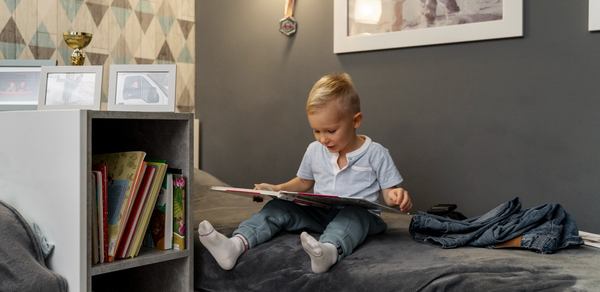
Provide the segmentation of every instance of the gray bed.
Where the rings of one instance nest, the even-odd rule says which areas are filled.
[[[270,241],[251,250],[241,256],[233,271],[222,271],[195,236],[195,291],[364,291],[375,288],[379,291],[534,291],[539,290],[562,291],[600,291],[600,249],[585,247],[563,250],[555,254],[541,254],[530,251],[513,249],[495,249],[464,247],[453,249],[445,249],[413,241],[408,232],[409,216],[398,214],[384,213],[383,218],[388,224],[388,230],[384,234],[371,237],[350,256],[334,266],[329,272],[322,274],[312,274],[310,267],[310,260],[301,247],[298,234],[284,233]],[[207,219],[220,231],[229,235],[239,223],[261,208],[264,203],[256,203],[247,198],[211,191],[208,186],[226,184],[205,172],[196,170],[192,199],[194,228],[202,220]]]

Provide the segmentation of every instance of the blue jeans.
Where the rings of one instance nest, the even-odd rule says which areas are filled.
[[[453,248],[465,245],[483,247],[489,247],[509,240],[522,235],[521,248],[529,249],[544,253],[551,253],[562,248],[581,245],[583,241],[579,236],[575,220],[558,204],[544,204],[533,208],[521,209],[519,198],[515,198],[489,211],[483,215],[462,220],[456,220],[420,212],[412,218],[409,230],[415,240],[433,243],[445,248]]]
[[[246,238],[250,248],[269,240],[280,231],[298,232],[303,230],[322,233],[318,241],[334,244],[338,249],[338,260],[353,253],[353,250],[363,242],[368,235],[384,232],[387,227],[386,223],[378,216],[361,207],[349,206],[328,209],[310,206],[302,206],[285,200],[273,199],[266,204],[260,211],[247,220],[241,223],[233,233],[234,235],[239,234]]]

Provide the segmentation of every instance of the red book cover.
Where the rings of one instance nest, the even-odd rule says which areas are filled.
[[[101,225],[98,227],[103,229],[103,238],[99,240],[101,240],[103,248],[104,259],[102,262],[107,261],[108,255],[108,247],[109,243],[108,236],[108,195],[107,191],[108,185],[108,168],[105,163],[101,163],[94,166],[92,170],[100,171],[102,180],[102,200],[103,208],[102,221],[98,223]]]
[[[122,239],[119,244],[116,255],[117,255],[117,258],[125,258],[130,245],[130,243],[139,220],[140,214],[146,200],[155,172],[155,168],[147,167],[142,180],[141,181],[139,189],[134,202],[132,208],[130,215],[126,224]]]

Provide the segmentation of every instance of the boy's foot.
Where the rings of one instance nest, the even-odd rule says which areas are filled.
[[[337,249],[333,244],[329,243],[323,243],[318,241],[306,232],[302,232],[300,236],[303,249],[307,252],[311,259],[311,268],[314,273],[322,273],[328,271],[330,267],[334,265],[337,261],[338,254]]]
[[[204,220],[198,226],[199,239],[201,242],[215,259],[220,267],[225,270],[231,270],[235,265],[239,257],[245,250],[245,246],[243,241],[238,235],[231,238],[228,238],[215,230],[213,226],[208,221]]]

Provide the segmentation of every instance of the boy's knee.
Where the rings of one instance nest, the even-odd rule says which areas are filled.
[[[345,215],[346,216],[360,218],[364,218],[364,217],[369,215],[370,213],[368,210],[362,207],[354,206],[346,206],[341,210]]]
[[[347,220],[355,223],[352,224],[358,224],[362,229],[367,230],[369,234],[376,234],[384,231],[388,227],[383,220],[378,216],[372,213],[367,209],[362,207],[354,206],[347,206],[340,212],[344,212],[342,216]]]

